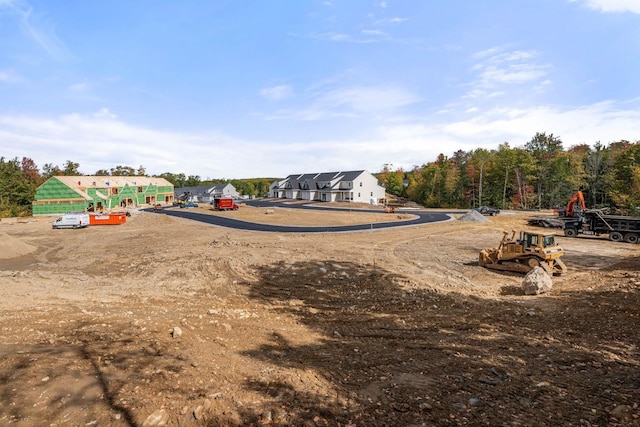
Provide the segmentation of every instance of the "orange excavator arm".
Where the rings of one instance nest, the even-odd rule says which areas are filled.
[[[565,211],[566,216],[570,217],[574,215],[575,208],[576,202],[580,210],[586,209],[583,193],[579,190],[570,198]]]

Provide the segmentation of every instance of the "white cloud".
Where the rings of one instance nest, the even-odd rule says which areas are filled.
[[[18,116],[6,115],[0,117],[0,144],[3,148],[3,155],[8,158],[30,156],[41,168],[46,162],[61,166],[68,160],[80,163],[80,171],[89,175],[100,169],[109,169],[118,165],[137,167],[142,164],[151,175],[166,172],[184,173],[204,177],[235,177],[268,176],[271,171],[264,166],[246,164],[219,168],[215,159],[254,158],[261,150],[261,143],[257,141],[248,144],[241,140],[230,138],[217,132],[194,134],[155,130],[133,125],[118,119],[106,108],[92,115],[72,114],[54,117]]]
[[[389,112],[405,106],[419,102],[420,98],[415,94],[400,88],[360,87],[347,87],[328,91],[322,94],[318,97],[317,102],[330,108],[338,108],[345,107],[351,111],[363,113]]]
[[[349,34],[341,33],[315,33],[308,36],[314,39],[324,41],[336,42],[343,43],[366,44],[377,42],[379,42],[379,37],[375,37],[380,35],[366,30],[361,32],[363,34],[367,36],[373,36],[366,38],[359,38],[355,36]]]
[[[17,7],[19,3],[22,3],[22,0],[0,0],[0,7],[9,8],[13,8]]]
[[[588,7],[592,9],[607,13],[620,12],[628,12],[640,14],[640,1],[636,0],[568,0],[571,2],[579,2],[584,4]]]
[[[93,114],[93,117],[97,118],[110,119],[116,119],[118,115],[111,113],[110,109],[105,107]]]
[[[600,140],[603,144],[624,139],[633,141],[640,133],[640,98],[623,103],[609,101],[572,108],[539,106],[525,109],[498,108],[477,114],[477,110],[470,110],[464,116],[474,115],[467,119],[444,120],[452,111],[437,116],[438,121],[431,122],[414,120],[399,124],[382,126],[362,138],[330,138],[314,135],[295,143],[285,143],[275,140],[244,140],[214,131],[199,133],[184,133],[155,130],[133,125],[119,119],[106,108],[92,115],[71,114],[57,117],[0,116],[0,142],[5,158],[30,156],[40,167],[49,162],[61,166],[68,160],[80,163],[80,170],[87,174],[121,165],[136,167],[143,165],[151,175],[168,172],[211,178],[279,177],[293,173],[313,171],[365,169],[376,172],[387,162],[406,169],[435,160],[439,153],[449,156],[459,149],[467,151],[479,148],[496,149],[502,142],[508,142],[514,147],[523,145],[538,132],[552,133],[560,137],[566,147],[583,143],[592,144]],[[215,162],[220,158],[240,160],[236,162]]]
[[[473,88],[467,92],[466,97],[473,98],[499,95],[505,93],[504,88],[508,85],[530,85],[535,82],[542,82],[552,68],[547,64],[536,63],[536,59],[540,55],[535,51],[516,51],[504,52],[502,48],[493,48],[473,54],[472,59],[480,61],[471,67],[471,71],[477,73],[477,78],[469,85]],[[545,86],[551,84],[548,78],[543,81]]]
[[[46,22],[41,15],[34,11],[34,8],[25,0],[0,0],[0,8],[8,10],[18,17],[23,30],[29,37],[33,41],[43,49],[48,55],[57,60],[64,60],[71,57],[69,52],[65,45],[58,37],[52,24]]]
[[[265,88],[260,91],[260,95],[270,100],[277,101],[285,99],[291,97],[293,94],[293,90],[290,86],[286,85],[279,85],[268,88]]]
[[[82,83],[77,83],[70,86],[69,89],[73,92],[84,92],[88,89],[89,85],[87,83],[81,82]]]
[[[13,84],[21,83],[24,79],[11,70],[0,70],[0,83]]]
[[[305,107],[299,107],[294,110],[282,109],[265,117],[266,120],[291,120],[310,121],[325,120],[331,118],[343,118],[368,117],[378,115],[383,115],[387,118],[402,108],[422,101],[419,96],[402,88],[384,87],[348,86],[332,87],[330,82],[325,85],[315,86],[309,94],[312,100],[310,104]]]
[[[635,100],[626,105],[610,101],[568,109],[541,106],[524,109],[513,109],[497,108],[464,120],[444,121],[428,124],[411,123],[394,126],[385,126],[380,128],[380,140],[376,142],[376,146],[386,146],[385,156],[378,157],[378,163],[389,158],[397,167],[410,168],[414,165],[434,161],[439,153],[449,156],[458,150],[470,151],[478,148],[495,149],[503,142],[509,142],[512,147],[522,146],[538,132],[552,133],[560,137],[565,148],[580,144],[592,144],[599,141],[605,144],[624,139],[633,141],[640,133],[640,100]]]
[[[377,25],[388,25],[399,24],[408,21],[408,18],[394,17],[390,18],[385,18],[376,20],[375,23]]]
[[[362,33],[367,35],[382,36],[386,35],[387,34],[383,31],[379,30],[362,30]]]

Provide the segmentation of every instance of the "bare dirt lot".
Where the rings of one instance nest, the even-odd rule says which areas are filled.
[[[505,212],[485,222],[450,222],[389,230],[330,234],[278,234],[236,231],[152,213],[133,213],[126,224],[73,230],[51,230],[52,217],[0,222],[0,425],[37,426],[244,426],[248,425],[353,426],[487,425],[492,426],[627,426],[640,424],[640,247],[596,238],[556,238],[566,251],[567,275],[553,278],[553,291],[539,296],[525,296],[520,288],[522,275],[485,270],[477,265],[479,249],[498,245],[503,230],[523,229],[530,214]],[[279,209],[267,214],[265,208],[242,207],[239,211],[222,213],[242,219],[296,225],[337,225],[365,221],[360,213],[316,212]],[[404,213],[383,218],[402,221]]]

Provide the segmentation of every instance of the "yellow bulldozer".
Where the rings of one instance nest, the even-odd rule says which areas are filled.
[[[555,236],[531,232],[520,231],[518,238],[516,239],[516,231],[513,230],[510,238],[508,238],[509,233],[505,231],[498,247],[494,248],[483,249],[479,255],[479,265],[491,269],[527,273],[537,266],[541,267],[550,275],[560,275],[567,272],[566,266],[560,258],[564,255],[564,251],[555,241]]]

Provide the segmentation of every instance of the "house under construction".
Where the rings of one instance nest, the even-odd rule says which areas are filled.
[[[32,207],[33,215],[53,215],[74,212],[99,212],[122,208],[127,208],[160,204],[172,204],[174,199],[174,186],[170,182],[163,178],[139,176],[53,176],[37,188]]]

